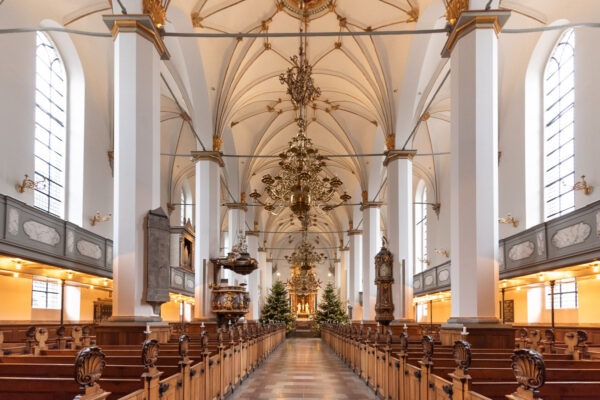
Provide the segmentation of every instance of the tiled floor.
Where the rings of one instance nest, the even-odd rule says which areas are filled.
[[[292,338],[287,340],[273,352],[261,366],[230,396],[228,400],[279,399],[327,399],[366,400],[377,399],[372,390],[345,365],[321,339],[307,338]]]

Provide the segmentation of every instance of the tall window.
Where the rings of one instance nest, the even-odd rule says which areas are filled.
[[[574,30],[568,30],[562,36],[547,63],[544,78],[544,116],[545,120],[544,139],[544,182],[545,216],[546,220],[562,215],[574,209],[574,193],[573,189],[574,181],[574,94],[575,90],[574,71],[574,59],[575,39]]]
[[[180,207],[181,213],[181,226],[184,226],[186,222],[187,218],[187,208],[185,194],[183,189],[182,188],[180,202],[181,203]]]
[[[35,190],[34,199],[34,206],[62,218],[64,217],[65,177],[66,103],[67,88],[65,71],[63,63],[54,45],[44,33],[38,32],[36,42],[36,84],[35,127],[35,181],[45,180],[45,185]]]
[[[423,181],[418,187],[415,205],[415,272],[418,273],[424,271],[427,267],[428,263],[427,246],[427,188]]]
[[[61,309],[61,287],[58,282],[32,279],[32,308],[43,309]]]
[[[569,309],[578,308],[578,300],[577,283],[575,278],[572,278],[559,281],[556,281],[554,289],[554,309]],[[551,286],[545,286],[546,304],[546,309],[552,309],[551,300],[552,299],[551,292]]]

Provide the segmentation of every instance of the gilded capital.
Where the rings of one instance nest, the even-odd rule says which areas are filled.
[[[392,134],[386,136],[385,139],[386,145],[386,149],[388,152],[394,150],[395,148],[395,144],[396,138],[395,134],[392,133]]]
[[[240,202],[242,203],[246,203],[246,192],[241,192],[240,198]]]
[[[416,150],[394,150],[387,152],[386,157],[383,162],[384,166],[388,166],[388,164],[392,161],[399,159],[405,159],[412,160],[415,154],[416,154]]]
[[[219,136],[215,135],[214,137],[213,135],[213,151],[216,152],[221,152],[221,148],[223,144],[223,142],[221,138]]]
[[[362,196],[362,202],[364,203],[368,202],[368,191],[364,190],[364,192],[363,190],[361,194]]]
[[[139,35],[152,43],[156,49],[162,60],[167,60],[171,57],[162,39],[161,35],[151,16],[147,14],[138,15],[122,14],[117,14],[113,15],[103,15],[103,20],[109,29],[115,41],[120,33],[134,33]]]

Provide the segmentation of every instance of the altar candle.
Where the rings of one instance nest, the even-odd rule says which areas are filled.
[[[201,324],[201,328],[205,328],[205,325],[203,321]]]
[[[403,329],[406,330],[407,330],[407,326],[406,322],[403,326]]]
[[[150,325],[148,322],[146,325],[146,332],[150,332]]]
[[[464,335],[468,334],[467,333],[467,329],[466,326],[463,326],[462,333]]]

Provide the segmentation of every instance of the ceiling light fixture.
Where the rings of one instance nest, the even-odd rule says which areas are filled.
[[[340,206],[350,200],[351,196],[341,190],[343,183],[337,176],[329,176],[325,170],[326,158],[320,154],[306,135],[308,124],[305,118],[307,105],[315,101],[321,94],[320,89],[315,86],[312,76],[312,67],[306,58],[304,38],[300,38],[300,54],[291,57],[292,66],[279,76],[280,82],[287,86],[287,92],[294,107],[299,112],[296,121],[298,128],[298,133],[288,144],[288,149],[280,154],[280,170],[274,177],[270,174],[264,175],[261,181],[265,185],[263,195],[255,189],[250,195],[254,201],[264,206],[265,210],[277,215],[288,207],[300,220],[304,219],[311,209],[319,209],[326,212]],[[268,199],[260,200],[266,192]],[[340,200],[330,204],[336,197]]]

